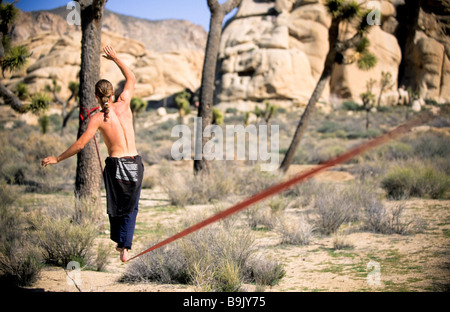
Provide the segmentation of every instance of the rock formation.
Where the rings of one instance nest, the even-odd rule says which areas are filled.
[[[324,60],[328,50],[328,29],[331,19],[322,0],[243,0],[235,17],[228,22],[223,33],[219,58],[217,86],[216,92],[217,102],[225,103],[242,100],[259,101],[271,99],[306,102],[309,98],[322,71]],[[322,99],[326,101],[332,96],[345,100],[360,102],[360,93],[364,92],[369,79],[380,81],[382,71],[391,73],[393,82],[391,90],[385,90],[381,105],[397,104],[398,97],[397,86],[402,84],[418,92],[422,98],[445,102],[450,102],[450,77],[448,24],[449,6],[448,1],[439,1],[415,0],[411,1],[393,0],[366,1],[358,0],[361,5],[380,10],[379,25],[372,28],[368,35],[371,44],[369,50],[377,56],[378,62],[376,66],[367,72],[357,68],[356,64],[335,66],[329,86],[322,95]],[[352,31],[351,24],[341,28],[342,39],[350,35]],[[411,18],[414,5],[418,5],[417,18]],[[377,82],[371,91],[379,94],[380,86]]]
[[[119,55],[135,73],[137,80],[135,96],[151,100],[159,100],[187,88],[194,91],[200,86],[204,49],[206,42],[206,31],[200,26],[194,25],[187,21],[167,20],[154,22],[113,13],[106,10],[102,33],[102,46],[109,44],[113,45]],[[28,62],[28,66],[21,71],[6,76],[3,82],[10,90],[14,90],[17,84],[23,82],[28,85],[29,92],[33,94],[44,90],[46,85],[51,85],[52,79],[56,78],[61,88],[59,95],[63,98],[68,97],[69,93],[68,85],[70,81],[77,81],[81,60],[81,34],[80,27],[69,25],[65,19],[67,12],[64,7],[50,11],[44,11],[27,13],[21,12],[18,20],[12,31],[13,44],[21,44],[26,45],[32,54]],[[120,83],[124,79],[119,70],[109,61],[101,59],[101,77],[110,80],[116,88],[120,90]]]

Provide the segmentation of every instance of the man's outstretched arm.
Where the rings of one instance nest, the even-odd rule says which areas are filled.
[[[41,165],[46,167],[48,165],[56,164],[80,152],[88,142],[92,139],[96,132],[99,127],[98,119],[95,120],[91,119],[86,130],[81,137],[64,152],[57,157],[51,156],[47,157],[41,161]]]
[[[105,54],[107,54],[103,56],[107,59],[114,61],[121,71],[124,76],[126,80],[125,86],[123,91],[119,97],[119,100],[124,101],[130,103],[132,97],[134,93],[135,81],[135,75],[123,61],[119,59],[114,49],[110,46],[106,46],[104,49]]]

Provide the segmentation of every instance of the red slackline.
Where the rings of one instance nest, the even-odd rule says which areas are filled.
[[[328,168],[347,161],[360,154],[368,150],[381,145],[395,138],[417,126],[424,124],[433,118],[432,113],[426,112],[400,126],[353,149],[306,172],[301,173],[286,181],[270,187],[235,205],[204,220],[187,228],[184,230],[164,240],[136,255],[128,260],[129,261],[161,247],[200,229],[210,224],[218,221],[244,209],[253,204],[283,191],[297,184],[306,180]]]

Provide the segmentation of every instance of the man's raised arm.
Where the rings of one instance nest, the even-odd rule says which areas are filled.
[[[126,82],[123,90],[118,100],[127,102],[129,104],[134,93],[135,81],[135,76],[134,74],[123,61],[118,58],[116,53],[114,49],[110,46],[106,46],[104,49],[106,55],[102,56],[115,62],[121,71],[125,78]]]

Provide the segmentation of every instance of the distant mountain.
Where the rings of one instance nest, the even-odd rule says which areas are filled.
[[[103,29],[115,33],[120,36],[133,39],[142,42],[148,50],[156,52],[162,52],[178,50],[204,50],[206,44],[207,32],[200,26],[185,20],[177,20],[173,19],[153,21],[120,14],[105,9],[103,23]],[[52,10],[44,11],[22,12],[12,30],[11,36],[13,40],[22,41],[27,39],[32,36],[46,32],[50,32],[61,36],[66,35],[74,31],[80,31],[80,26],[70,26],[66,21],[66,17],[70,11],[64,7],[60,7]]]

